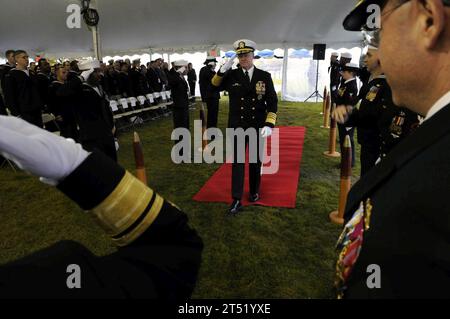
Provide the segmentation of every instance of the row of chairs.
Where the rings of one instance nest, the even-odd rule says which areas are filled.
[[[116,128],[121,132],[130,128],[134,128],[137,124],[141,124],[145,122],[155,120],[164,116],[170,116],[171,95],[171,91],[164,91],[158,93],[158,92],[147,94],[146,96],[142,96],[125,98],[110,101],[110,106],[113,113],[116,124]]]

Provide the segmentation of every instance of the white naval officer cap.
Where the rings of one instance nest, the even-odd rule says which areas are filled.
[[[342,71],[346,71],[357,72],[360,70],[359,65],[355,63],[346,63],[344,67],[342,67]]]
[[[234,42],[233,47],[237,55],[244,54],[251,52],[254,52],[256,49],[256,43],[253,41],[246,39],[241,39]]]
[[[337,52],[332,52],[331,55],[332,56],[338,57],[339,55],[339,53]]]
[[[190,63],[188,61],[184,60],[177,60],[175,61],[174,62],[174,66],[180,67],[182,66],[186,66]]]
[[[345,52],[341,54],[341,58],[353,59],[352,58],[352,54],[348,52]]]
[[[80,71],[92,70],[98,68],[100,68],[100,63],[98,60],[94,59],[95,60],[89,60],[80,62],[78,66]]]

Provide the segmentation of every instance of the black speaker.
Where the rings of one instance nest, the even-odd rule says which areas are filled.
[[[325,58],[326,44],[314,44],[313,59],[314,60],[325,60]]]

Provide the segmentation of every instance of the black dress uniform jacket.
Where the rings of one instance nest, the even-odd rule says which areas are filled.
[[[116,161],[117,158],[114,139],[112,131],[114,126],[114,121],[112,112],[103,92],[98,93],[94,88],[84,83],[82,86],[81,95],[81,100],[79,105],[75,110],[76,119],[79,126],[79,133],[80,141],[84,148],[90,151],[96,148]]]
[[[220,99],[220,91],[216,88],[218,87],[213,86],[211,82],[216,72],[212,70],[210,66],[205,66],[200,70],[199,79],[200,91],[202,99],[203,102],[207,102],[207,99]]]
[[[353,186],[348,197],[344,218],[348,221],[361,205],[364,209],[362,221],[364,229],[360,253],[345,284],[344,297],[351,298],[450,298],[450,207],[448,194],[450,186],[450,104],[424,123],[414,132],[398,144],[384,160]],[[367,271],[368,265],[379,265],[381,272],[381,289],[368,289],[366,282],[369,275]]]
[[[257,128],[261,128],[265,126],[274,127],[275,121],[268,121],[267,116],[272,113],[276,118],[278,100],[277,96],[270,73],[259,69],[255,67],[252,79],[250,84],[245,78],[245,74],[241,68],[230,70],[224,74],[217,74],[223,76],[222,81],[218,86],[220,90],[225,90],[229,92],[230,107],[229,114],[229,128],[248,128],[252,127]],[[217,84],[214,77],[212,84]]]
[[[5,80],[6,76],[9,72],[11,70],[15,67],[14,66],[7,64],[2,64],[4,65],[0,65],[0,115],[7,115],[6,107],[7,107],[5,100]]]
[[[75,115],[75,107],[73,101],[74,96],[77,91],[72,88],[69,83],[62,83],[55,80],[50,86],[48,90],[48,108],[50,112],[56,116],[61,116],[63,120],[58,122],[60,129],[61,136],[67,138],[71,138],[76,141],[78,141],[78,130]]]
[[[50,84],[52,83],[52,79],[50,75],[47,75],[41,72],[39,72],[36,76],[36,83],[39,94],[42,102],[44,106],[44,109],[46,109],[48,105],[48,92]]]
[[[173,100],[173,104],[174,109],[181,109],[188,110],[189,108],[188,93],[187,95],[188,89],[188,84],[184,78],[179,73],[174,70],[176,69],[171,69],[169,73],[169,79],[168,77],[169,84],[171,88],[171,96]]]
[[[149,91],[147,80],[145,76],[141,73],[140,68],[134,68],[130,70],[130,74],[129,75],[131,83],[133,94],[132,96],[136,97],[139,96],[145,96]]]
[[[104,205],[118,220],[128,215],[137,220],[120,235],[126,235],[138,231],[139,237],[123,246],[111,255],[99,257],[95,255],[79,243],[69,241],[61,242],[39,252],[8,264],[0,266],[0,298],[145,298],[181,301],[189,298],[195,286],[203,247],[202,241],[195,231],[188,226],[188,218],[182,211],[140,182],[122,168],[100,153],[94,152],[73,172],[57,186],[60,190],[79,205],[83,209],[101,218],[105,218],[102,214],[96,215],[95,210]],[[69,289],[67,285],[68,278],[71,273],[67,271],[68,266],[75,264],[80,267],[81,289]],[[147,195],[135,200],[132,192],[127,187]],[[123,211],[123,207],[129,207],[128,211]]]
[[[157,71],[153,68],[148,68],[146,76],[152,92],[161,92],[162,90],[163,84],[161,79]]]
[[[333,62],[330,67],[329,69],[330,77],[330,95],[333,103],[336,99],[338,94],[338,90],[341,82],[340,67],[340,66],[339,62]]]
[[[133,97],[134,92],[133,94],[132,85],[128,73],[121,71],[118,76],[119,85],[119,89],[120,93],[123,97]]]
[[[12,69],[6,77],[5,82],[6,88],[5,92],[6,98],[6,104],[14,116],[19,116],[28,122],[37,126],[42,127],[42,115],[43,103],[39,94],[35,75],[30,71],[28,76],[23,70]]]

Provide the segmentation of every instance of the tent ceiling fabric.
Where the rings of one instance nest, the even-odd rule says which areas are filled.
[[[233,42],[240,38],[249,38],[255,41],[260,49],[282,47],[312,47],[312,43],[327,43],[329,47],[341,47],[358,45],[361,39],[360,33],[344,31],[342,25],[343,18],[355,4],[355,0],[257,0],[253,1],[231,0],[226,1],[212,0],[97,0],[100,21],[99,28],[103,55],[114,55],[118,53],[148,53],[150,48],[155,51],[190,51],[203,50],[216,46],[225,50],[230,49]],[[3,1],[0,13],[0,45],[2,49],[21,48],[37,53],[68,55],[92,54],[92,36],[82,20],[82,29],[67,29],[66,20],[69,15],[66,11],[67,5],[80,2],[76,0],[24,0],[19,3],[15,1]]]

